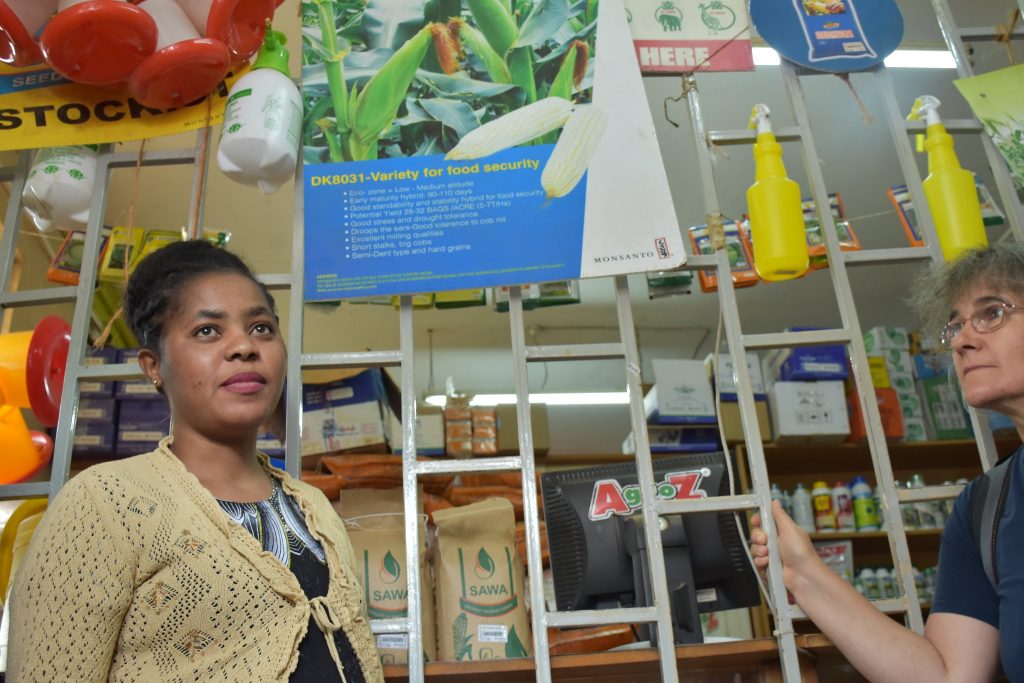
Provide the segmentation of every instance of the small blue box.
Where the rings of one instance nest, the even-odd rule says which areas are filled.
[[[684,427],[648,426],[651,453],[663,453],[667,452],[684,453],[693,453],[717,451],[721,449],[719,432],[717,427]]]
[[[120,404],[117,434],[116,454],[124,456],[138,455],[155,449],[159,440],[169,433],[170,421],[169,407],[165,401],[127,401]]]
[[[91,397],[104,398],[113,396],[115,382],[111,381],[84,380],[79,382],[79,395],[83,397]],[[106,347],[98,350],[90,348],[87,352],[84,361],[84,365],[88,366],[111,365],[118,363],[120,357],[118,349]]]
[[[775,375],[775,380],[786,381],[844,380],[848,378],[848,364],[846,351],[844,345],[818,345],[781,349],[771,356],[768,362]],[[789,331],[813,331],[821,328],[793,327]]]
[[[76,426],[75,434],[73,442],[73,455],[97,455],[110,456],[115,453],[116,425],[112,422],[79,421]]]
[[[916,379],[925,379],[933,377],[948,377],[952,367],[952,358],[947,354],[914,354],[912,357],[913,361],[914,375]]]
[[[103,422],[116,427],[117,412],[117,402],[112,398],[82,398],[79,402],[78,410],[76,419],[77,423],[96,422]]]
[[[116,398],[123,401],[156,400],[163,402],[163,397],[157,390],[154,384],[146,379],[138,380],[116,381],[114,393]],[[137,361],[139,349],[123,349],[120,353],[119,363],[133,363]]]

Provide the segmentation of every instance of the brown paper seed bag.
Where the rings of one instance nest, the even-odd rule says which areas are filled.
[[[532,656],[533,642],[525,603],[523,567],[516,554],[514,538],[515,520],[512,504],[506,499],[494,498],[469,505],[435,511],[433,516],[437,529],[435,572],[437,582],[439,653],[441,660],[490,660]]]
[[[357,570],[362,582],[369,618],[374,619],[403,618],[407,616],[407,594],[405,530],[403,513],[380,513],[344,518],[356,558]],[[435,617],[433,586],[427,560],[425,517],[420,518],[420,580],[422,615],[422,645],[426,661],[437,660]],[[408,637],[404,634],[382,634],[377,636],[378,650],[383,664],[408,664]]]

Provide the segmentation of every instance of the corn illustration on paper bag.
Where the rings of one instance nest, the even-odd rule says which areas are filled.
[[[523,567],[516,554],[514,541],[515,519],[511,503],[505,499],[495,498],[470,505],[436,511],[433,516],[437,527],[437,551],[435,557],[435,571],[437,579],[439,654],[441,660],[473,661],[525,657],[532,655],[532,637],[525,603]]]

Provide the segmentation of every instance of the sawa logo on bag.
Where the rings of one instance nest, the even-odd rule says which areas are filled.
[[[481,547],[477,554],[476,560],[474,568],[474,572],[480,580],[488,580],[493,576],[496,568],[494,561],[484,548]]]
[[[641,507],[640,488],[638,484],[621,485],[617,480],[608,479],[595,482],[587,517],[592,521],[599,521],[607,519],[613,515],[628,516]],[[668,473],[657,487],[658,499],[666,500],[702,499],[708,497],[708,493],[701,487],[703,480],[711,474],[709,468]]]
[[[389,549],[382,559],[381,566],[379,572],[379,579],[386,584],[393,584],[398,581],[401,575],[401,565]]]

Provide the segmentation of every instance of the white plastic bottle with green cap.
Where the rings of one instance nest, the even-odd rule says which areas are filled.
[[[37,229],[42,232],[59,229],[67,230],[84,229],[88,219],[95,180],[97,161],[97,147],[77,145],[46,148],[39,149],[23,190],[22,197],[24,209]]]
[[[238,80],[230,91],[225,111],[217,159],[220,170],[237,182],[256,186],[267,195],[274,192],[293,175],[297,162],[302,122],[302,101],[298,88],[291,80],[288,68],[288,53],[284,34],[268,29],[264,42],[250,72]]]

